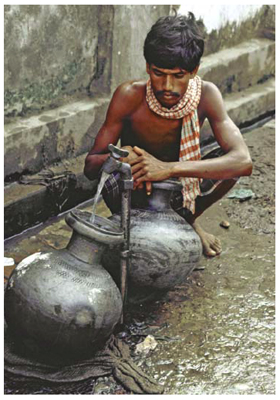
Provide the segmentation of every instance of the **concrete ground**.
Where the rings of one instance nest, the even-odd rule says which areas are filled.
[[[231,193],[237,189],[250,189],[255,194],[249,199],[242,201],[226,197],[206,211],[201,218],[201,222],[205,229],[220,237],[223,248],[221,255],[213,259],[202,257],[197,270],[186,281],[184,285],[175,288],[163,298],[147,307],[141,306],[128,310],[126,324],[121,334],[124,340],[130,344],[134,361],[165,386],[165,394],[236,394],[240,395],[275,394],[275,230],[275,124],[273,120],[262,127],[248,132],[244,136],[251,153],[254,165],[253,176],[241,178]],[[5,256],[14,258],[16,264],[33,252],[66,247],[72,231],[64,223],[64,217],[60,216],[5,242]],[[88,393],[101,394],[123,394],[128,393],[110,377],[104,377],[91,382]],[[156,348],[147,355],[135,354],[136,345],[149,334],[153,335],[157,343]],[[100,202],[96,213],[108,217],[109,212],[104,203]],[[219,224],[224,220],[228,221],[230,225],[227,230]],[[34,393],[31,386],[28,392],[18,389],[17,393]],[[7,276],[11,273],[12,267],[4,268]],[[85,204],[82,208],[91,210],[91,204]],[[6,394],[9,392],[10,383],[6,383]],[[48,389],[44,388],[44,393],[48,393]]]

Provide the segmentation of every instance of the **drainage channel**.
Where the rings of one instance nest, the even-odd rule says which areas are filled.
[[[76,206],[61,213],[56,216],[51,217],[46,221],[38,224],[26,229],[20,233],[14,235],[4,240],[4,244],[7,245],[12,242],[15,244],[19,241],[20,241],[31,236],[34,236],[39,233],[42,229],[46,228],[51,225],[65,217],[68,213],[75,209],[84,209],[89,207],[93,205],[94,200],[94,196],[90,199],[85,201]],[[103,201],[101,197],[98,202]]]

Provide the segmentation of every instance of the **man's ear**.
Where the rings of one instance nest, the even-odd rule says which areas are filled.
[[[150,66],[146,61],[146,71],[149,75],[150,73]]]
[[[199,69],[199,64],[191,73],[191,77],[189,78],[193,79],[196,75]]]

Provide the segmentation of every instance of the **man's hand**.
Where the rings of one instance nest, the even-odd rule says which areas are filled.
[[[122,146],[121,148],[122,150],[126,150],[129,151],[129,155],[126,157],[120,158],[120,161],[126,163],[127,163],[131,165],[131,161],[137,158],[138,156],[138,154],[134,152],[132,147],[130,146]]]
[[[171,167],[170,169],[172,163],[163,162],[157,159],[150,154],[144,150],[140,148],[136,146],[133,148],[133,152],[139,156],[131,161],[133,178],[136,186],[144,182],[159,181],[165,180],[171,177]]]
[[[126,157],[119,159],[123,162],[133,165],[132,162],[138,158],[139,156],[133,149],[131,146],[123,146],[122,149],[127,150],[129,151],[129,155]],[[147,195],[150,195],[152,190],[152,186],[151,182],[145,182]],[[134,189],[143,189],[144,187],[144,182],[139,183],[141,184],[136,185],[134,181]]]

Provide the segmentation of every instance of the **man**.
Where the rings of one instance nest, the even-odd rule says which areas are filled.
[[[172,207],[191,224],[201,238],[204,254],[208,256],[215,256],[221,253],[221,243],[217,238],[203,230],[197,219],[206,209],[221,198],[233,187],[238,177],[252,174],[252,162],[246,145],[239,130],[228,116],[219,90],[213,83],[202,81],[197,74],[205,43],[199,33],[193,13],[186,16],[170,16],[160,18],[152,27],[145,40],[144,51],[147,72],[150,78],[148,82],[142,81],[131,81],[121,84],[114,93],[107,114],[106,119],[97,136],[93,147],[85,161],[85,175],[90,179],[95,179],[108,155],[108,143],[116,144],[120,137],[122,146],[129,150],[129,156],[123,160],[131,165],[134,181],[134,188],[146,191],[148,196],[152,189],[151,181],[160,181],[172,178],[179,178],[184,186],[179,198],[173,198]],[[201,159],[203,151],[200,147],[199,131],[207,117],[217,142],[216,151]]]

